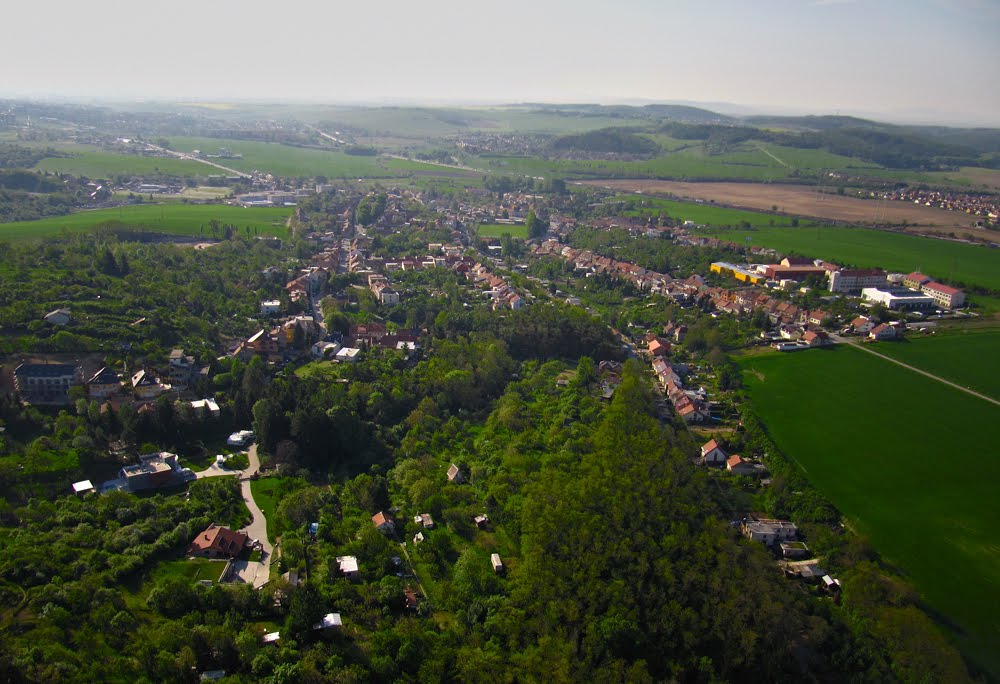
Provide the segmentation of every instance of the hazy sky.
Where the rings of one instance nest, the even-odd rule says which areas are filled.
[[[512,0],[490,3],[467,0],[375,0],[370,2],[223,0],[174,0],[162,3],[109,0],[10,1],[0,13],[5,28],[0,46],[0,95],[116,96],[214,100],[224,98],[368,101],[380,99],[490,101],[615,101],[636,99],[723,102],[821,112],[860,112],[1000,124],[1000,0]]]

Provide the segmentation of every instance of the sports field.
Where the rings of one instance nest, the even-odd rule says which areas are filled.
[[[881,267],[888,270],[906,273],[918,270],[940,280],[965,286],[978,285],[1000,291],[1000,250],[972,244],[869,229],[816,226],[805,228],[780,228],[762,227],[751,231],[708,229],[708,234],[741,244],[748,237],[752,245],[772,248],[785,253],[795,253],[858,267]]]
[[[929,606],[956,626],[952,631],[962,649],[996,676],[1000,675],[1000,538],[995,527],[1000,515],[1000,471],[993,466],[997,450],[995,436],[1000,408],[845,344],[832,349],[789,354],[772,353],[744,358],[740,363],[753,407],[781,449],[801,466],[809,480],[831,500],[887,560],[905,572]]]
[[[528,237],[527,226],[522,224],[518,225],[490,224],[483,224],[478,227],[477,232],[480,237],[499,237],[506,234],[516,238],[526,239]]]
[[[59,234],[65,231],[75,233],[92,231],[99,226],[110,222],[154,232],[210,238],[217,237],[211,232],[210,224],[213,219],[222,224],[235,225],[239,231],[244,231],[248,225],[255,234],[282,236],[287,236],[286,220],[293,210],[286,208],[247,208],[224,205],[199,205],[165,204],[161,205],[133,205],[110,209],[88,211],[31,221],[0,224],[0,240],[21,240],[38,238]]]
[[[912,333],[903,341],[877,346],[876,351],[1000,400],[1000,329],[962,329],[943,331],[932,336],[920,336]]]

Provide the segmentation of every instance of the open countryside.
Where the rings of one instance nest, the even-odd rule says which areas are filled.
[[[22,240],[60,234],[64,232],[74,233],[89,232],[107,224],[122,227],[185,236],[212,238],[211,222],[215,219],[220,225],[229,224],[242,231],[249,227],[255,234],[287,237],[286,223],[293,210],[279,207],[247,208],[224,205],[145,204],[124,206],[116,208],[86,211],[32,221],[0,224],[0,239]]]
[[[834,349],[800,354],[770,354],[744,358],[740,362],[753,406],[782,450],[801,466],[807,477],[839,507],[859,532],[870,539],[875,549],[904,571],[930,606],[953,620],[958,641],[980,660],[995,669],[999,666],[996,635],[1000,633],[1000,549],[994,524],[1000,514],[1000,473],[984,458],[1000,413],[998,407],[843,344]]]
[[[1000,328],[974,329],[944,330],[933,336],[912,335],[903,341],[879,346],[878,352],[1000,400]]]
[[[812,217],[857,224],[900,223],[929,226],[941,229],[962,228],[969,229],[974,223],[973,218],[963,213],[903,202],[869,200],[832,194],[836,186],[831,182],[827,193],[821,193],[813,186],[719,182],[702,183],[650,180],[604,180],[589,182],[594,185],[620,190],[667,194],[686,199],[701,200],[750,209],[769,211],[775,206],[779,212],[796,216]]]

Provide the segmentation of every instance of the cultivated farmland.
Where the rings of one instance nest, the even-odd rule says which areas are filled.
[[[55,144],[55,148],[72,155],[68,157],[48,158],[39,161],[34,168],[40,171],[65,173],[92,178],[108,178],[121,175],[136,175],[151,176],[159,174],[180,177],[203,176],[220,173],[218,170],[198,162],[170,157],[153,157],[134,154],[113,152],[93,145]]]
[[[815,187],[797,185],[738,183],[701,183],[643,180],[603,180],[590,183],[618,190],[668,194],[685,199],[699,199],[754,210],[771,210],[773,206],[783,213],[857,224],[889,223],[898,225],[904,221],[912,225],[933,226],[940,229],[968,228],[974,224],[973,218],[967,214],[903,202],[868,200],[832,194],[818,193]]]
[[[772,248],[784,253],[795,253],[858,267],[882,267],[891,271],[908,272],[919,270],[937,279],[947,282],[981,286],[1000,291],[1000,250],[972,244],[870,229],[816,226],[807,228],[778,228],[764,227],[749,231],[708,229],[709,234],[742,244],[747,237],[752,245]]]
[[[878,346],[876,351],[1000,400],[1000,329],[993,328],[981,329],[964,327],[953,330],[944,330],[933,336],[919,336],[913,333],[903,341]]]
[[[194,205],[174,204],[152,205],[147,204],[81,212],[31,221],[0,224],[0,240],[20,240],[46,237],[67,231],[72,233],[92,231],[102,225],[111,223],[121,227],[186,236],[215,237],[211,230],[211,221],[232,225],[242,232],[248,225],[255,234],[281,236],[287,236],[286,222],[291,213],[291,208],[245,208],[226,205]]]
[[[627,216],[647,218],[659,216],[661,213],[681,221],[690,220],[696,223],[712,226],[739,226],[745,223],[754,226],[791,226],[793,218],[785,216],[721,207],[705,203],[683,202],[639,195],[622,195],[609,200],[609,203],[620,203],[624,205],[623,213]]]
[[[956,626],[952,631],[961,647],[995,674],[1000,672],[1000,553],[995,523],[1000,515],[1000,474],[989,457],[996,454],[994,435],[1000,410],[994,405],[844,344],[834,349],[785,355],[777,353],[748,357],[740,361],[754,410],[764,421],[779,447],[801,466],[809,480],[832,500],[860,533],[868,537],[876,549],[909,576],[928,604]]]

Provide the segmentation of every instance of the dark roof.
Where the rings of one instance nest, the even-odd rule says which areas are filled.
[[[120,381],[117,372],[110,368],[104,367],[95,374],[88,382],[88,384],[115,384]]]
[[[23,363],[14,370],[15,377],[59,377],[76,374],[77,370],[75,366],[68,364],[45,364]]]

